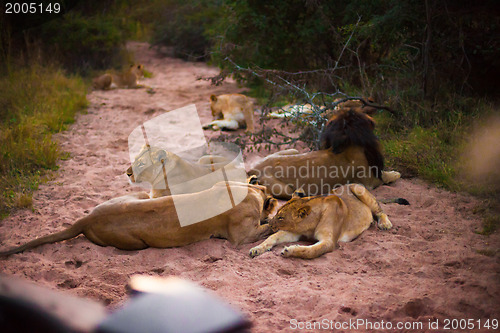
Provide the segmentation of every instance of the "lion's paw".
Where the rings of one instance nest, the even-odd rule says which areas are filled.
[[[281,254],[283,257],[290,257],[294,251],[298,246],[296,245],[286,246],[282,251]]]
[[[390,220],[386,217],[382,218],[381,217],[378,223],[378,227],[383,230],[387,230],[392,228],[392,224]]]
[[[382,181],[386,184],[391,183],[401,178],[401,173],[400,173],[396,171],[383,171],[382,176]]]
[[[251,249],[250,249],[249,253],[250,257],[252,257],[253,258],[262,254],[267,251],[264,248],[257,246]]]

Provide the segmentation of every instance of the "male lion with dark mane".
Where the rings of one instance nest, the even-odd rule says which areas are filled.
[[[296,242],[303,236],[309,239],[318,240],[315,244],[308,246],[294,245],[285,247],[281,253],[285,257],[297,257],[307,259],[315,258],[334,250],[338,242],[349,242],[356,238],[371,225],[374,215],[377,220],[379,229],[390,229],[393,225],[382,210],[376,199],[366,188],[359,184],[350,184],[337,188],[329,195],[324,196],[302,197],[295,196],[283,206],[269,222],[272,229],[277,232],[269,237],[264,242],[250,250],[250,256],[254,257],[272,249],[276,245],[289,242]]]
[[[291,149],[275,153],[266,157],[260,161],[249,171],[249,175],[257,175],[258,183],[267,186],[273,196],[283,199],[289,199],[296,190],[301,189],[308,195],[319,195],[328,193],[337,186],[352,183],[360,183],[369,188],[374,188],[384,183],[390,183],[400,178],[400,173],[393,171],[383,171],[384,163],[379,142],[373,131],[375,124],[373,119],[367,114],[348,109],[340,111],[332,117],[325,127],[321,140],[321,150],[309,152],[299,154],[297,150]]]

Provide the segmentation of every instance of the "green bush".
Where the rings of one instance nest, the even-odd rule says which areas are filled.
[[[174,55],[181,58],[193,60],[207,60],[209,57],[209,51],[213,43],[207,35],[210,26],[220,14],[220,1],[197,0],[170,0],[163,5],[160,10],[162,14],[160,18],[153,28],[152,45],[165,45],[173,48]]]
[[[36,189],[41,178],[44,174],[44,170],[53,170],[57,168],[57,160],[63,156],[56,143],[52,139],[52,134],[64,130],[68,124],[72,123],[76,112],[86,107],[86,88],[81,79],[74,77],[67,77],[62,72],[50,67],[35,66],[24,68],[13,69],[5,76],[0,78],[0,216],[7,214],[13,208],[30,206],[32,191]]]
[[[92,69],[108,69],[122,63],[122,59],[124,56],[123,49],[127,32],[120,28],[119,20],[112,19],[108,16],[100,16],[84,17],[76,12],[67,14],[61,18],[48,22],[43,25],[40,37],[43,41],[43,48],[55,56],[53,59],[59,60],[65,68],[82,73],[87,73]]]

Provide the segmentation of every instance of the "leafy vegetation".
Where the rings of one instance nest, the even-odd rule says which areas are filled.
[[[206,0],[187,2],[183,0],[172,0],[164,2],[165,4],[160,10],[162,14],[161,20],[156,23],[152,38],[152,45],[167,45],[173,47],[173,54],[178,57],[191,60],[205,60],[209,59],[209,52],[211,45],[211,41],[207,35],[209,28],[219,15],[220,1],[212,1]]]
[[[66,77],[62,72],[52,68],[46,68],[39,66],[12,70],[0,79],[0,198],[0,216],[7,214],[12,208],[27,207],[31,206],[31,192],[36,189],[46,170],[54,170],[58,167],[56,161],[64,155],[52,137],[53,134],[65,129],[67,125],[73,122],[75,113],[86,107],[86,88],[82,80],[76,77]]]
[[[181,4],[171,1],[166,1],[180,10],[175,13],[175,24],[183,29],[164,28],[171,23],[157,23],[157,42],[169,45],[190,32],[209,46],[212,62],[221,67],[224,75],[230,75],[252,87],[252,93],[261,103],[306,102],[327,105],[333,97],[358,96],[371,96],[380,104],[388,105],[394,112],[381,111],[376,117],[378,122],[377,132],[385,148],[388,166],[404,171],[405,176],[417,176],[452,190],[467,190],[486,199],[485,210],[499,215],[497,204],[488,198],[497,197],[499,193],[465,184],[459,172],[459,159],[473,124],[493,112],[498,95],[497,85],[493,83],[500,75],[500,60],[496,55],[500,50],[499,34],[500,20],[493,0],[484,0],[476,2],[440,0],[394,0],[278,1],[230,0],[215,2],[209,6],[202,6],[202,1],[191,0]],[[192,15],[196,8],[196,17],[211,17],[202,24],[192,26]],[[315,95],[319,90],[331,97],[312,102],[307,96]],[[484,228],[490,232],[498,226],[498,218],[492,217]],[[265,142],[270,133],[261,133]]]
[[[61,1],[65,14],[48,18],[35,16],[20,18],[0,14],[0,58],[5,65],[0,67],[0,76],[4,85],[14,73],[24,73],[27,89],[17,88],[10,99],[0,93],[1,138],[17,130],[20,138],[25,132],[52,133],[61,128],[61,121],[49,120],[37,129],[19,123],[40,106],[28,104],[39,87],[34,73],[22,68],[26,65],[52,64],[50,82],[61,75],[57,67],[61,66],[69,72],[87,75],[95,69],[118,68],[131,59],[122,51],[126,38],[149,39],[154,45],[170,47],[176,56],[191,60],[207,60],[221,68],[222,74],[218,80],[230,75],[251,87],[253,95],[263,104],[280,105],[290,102],[306,102],[330,106],[334,99],[355,96],[370,96],[379,104],[389,106],[393,112],[380,111],[375,117],[378,123],[377,132],[383,143],[389,167],[404,171],[405,176],[417,176],[452,190],[468,190],[488,202],[482,212],[491,217],[484,228],[490,232],[498,226],[498,210],[495,198],[499,192],[470,186],[461,181],[457,157],[461,154],[472,125],[494,112],[498,97],[496,81],[500,75],[499,38],[500,17],[495,9],[495,0],[468,1],[434,0],[357,0],[313,1],[199,0],[131,0],[73,2]],[[34,158],[27,164],[30,173],[55,167],[49,162]],[[8,167],[9,173],[25,176],[17,163]],[[54,145],[42,154],[49,160],[58,153]],[[12,106],[16,99],[26,106],[24,111]],[[8,195],[20,197],[19,202],[28,202],[18,194],[24,191],[16,190]],[[67,87],[74,92],[79,91],[78,84],[68,83]],[[316,134],[300,137],[304,140],[313,140]],[[317,118],[316,127],[320,129],[321,122]]]
[[[85,109],[87,88],[80,74],[90,74],[92,70],[120,66],[126,57],[123,47],[128,32],[124,27],[123,21],[113,15],[111,8],[121,4],[113,4],[106,1],[100,3],[88,2],[60,1],[62,10],[60,14],[52,13],[25,15],[8,15],[0,12],[0,218],[6,215],[14,208],[27,208],[31,206],[31,195],[41,181],[49,175],[48,171],[57,169],[57,159],[68,157],[53,139],[52,135],[65,129],[67,125],[73,122],[76,112]]]

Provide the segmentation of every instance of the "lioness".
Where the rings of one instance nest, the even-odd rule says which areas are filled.
[[[229,130],[235,130],[246,127],[249,132],[254,132],[254,120],[253,101],[248,97],[241,94],[226,94],[217,96],[213,95],[210,96],[212,116],[214,120],[202,126],[205,129],[211,128],[214,130],[224,129]]]
[[[149,247],[164,248],[182,246],[214,237],[227,239],[232,243],[236,245],[249,242],[253,242],[270,233],[270,228],[268,224],[261,224],[274,210],[277,204],[275,199],[266,194],[266,188],[262,186],[231,182],[219,182],[210,189],[197,193],[187,194],[150,199],[148,193],[142,192],[112,199],[99,205],[87,216],[80,219],[67,229],[47,236],[41,237],[7,251],[0,252],[0,257],[21,252],[45,244],[66,240],[83,234],[93,243],[103,246],[112,246],[124,250],[141,250]],[[192,206],[208,198],[227,196],[229,184],[232,191],[247,190],[247,195],[239,204],[223,213],[200,222],[182,227],[177,215],[179,205]]]
[[[139,183],[146,182],[151,184],[151,190],[150,194],[151,198],[155,198],[172,194],[170,187],[188,182],[192,180],[215,171],[223,167],[227,169],[236,168],[236,166],[232,164],[223,156],[206,155],[201,157],[197,163],[192,163],[185,160],[173,153],[160,148],[144,145],[141,150],[130,167],[125,171],[131,183]],[[175,193],[178,194],[188,193],[189,186],[185,187],[186,191],[178,186]]]
[[[338,242],[349,242],[356,238],[371,225],[374,215],[377,219],[379,229],[390,229],[393,225],[381,208],[374,196],[363,186],[359,184],[348,184],[335,189],[330,195],[309,197],[295,197],[286,203],[269,222],[272,229],[277,232],[267,238],[264,242],[250,250],[250,256],[255,257],[269,250],[276,245],[281,243],[298,241],[302,236],[319,241],[309,246],[292,245],[284,248],[281,253],[285,257],[295,257],[310,259],[318,257],[325,253],[333,251]]]
[[[335,186],[351,183],[360,183],[370,188],[376,187],[384,183],[390,183],[400,178],[400,173],[393,171],[383,171],[384,162],[377,137],[373,133],[374,121],[366,114],[351,110],[341,111],[330,120],[326,126],[322,138],[322,150],[308,152],[300,154],[295,150],[291,149],[269,155],[260,161],[249,171],[249,175],[257,176],[259,184],[266,185],[274,197],[285,199],[290,199],[293,193],[298,189],[302,189],[308,195],[316,195],[329,193]]]
[[[93,80],[93,85],[94,89],[105,90],[115,88],[137,88],[142,87],[137,84],[137,80],[144,76],[144,68],[142,64],[138,64],[136,65],[131,65],[129,69],[125,73],[119,74],[111,74],[107,73],[102,75],[98,77]]]

